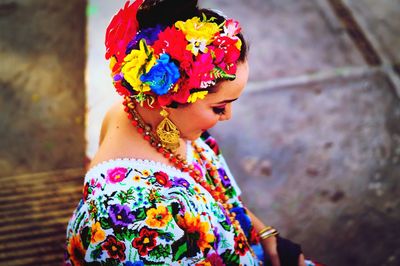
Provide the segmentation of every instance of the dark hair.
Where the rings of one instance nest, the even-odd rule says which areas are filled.
[[[136,18],[139,24],[139,30],[154,27],[160,24],[164,26],[172,26],[177,21],[184,21],[196,16],[202,17],[202,13],[208,18],[214,17],[216,23],[221,24],[227,19],[222,15],[210,9],[200,8],[199,9],[197,0],[145,0],[138,10]],[[241,39],[242,45],[238,62],[243,62],[247,59],[248,49],[247,43],[242,33],[240,33],[236,36]]]

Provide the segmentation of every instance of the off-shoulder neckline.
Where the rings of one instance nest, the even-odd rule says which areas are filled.
[[[152,167],[163,169],[167,169],[176,172],[183,173],[181,170],[175,167],[162,162],[157,161],[149,159],[142,159],[131,157],[115,157],[117,158],[113,158],[106,160],[102,161],[89,168],[86,173],[86,175],[96,171],[97,169],[101,169],[104,166],[111,163],[118,162],[133,162]],[[186,149],[186,160],[188,163],[192,163],[193,157],[193,149],[191,143],[193,142],[189,141],[186,141],[187,148]]]

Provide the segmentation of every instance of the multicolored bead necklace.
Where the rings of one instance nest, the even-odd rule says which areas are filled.
[[[139,133],[143,135],[144,139],[148,141],[152,147],[153,147],[173,164],[177,168],[183,172],[188,173],[195,181],[209,192],[215,200],[223,206],[238,236],[242,235],[240,238],[245,240],[245,243],[254,257],[256,257],[250,245],[247,240],[238,220],[235,218],[236,214],[230,211],[233,207],[233,205],[228,203],[229,198],[225,193],[221,180],[218,176],[216,167],[211,164],[203,154],[204,149],[193,142],[192,141],[192,146],[199,155],[201,160],[205,162],[205,166],[210,175],[214,177],[214,181],[215,185],[210,185],[203,177],[200,171],[196,169],[178,154],[175,154],[171,151],[163,147],[158,139],[156,134],[152,132],[151,126],[145,123],[135,108],[135,105],[133,101],[130,97],[125,97],[123,104],[125,106],[124,110],[128,113],[128,117],[131,121],[132,125],[136,127]]]

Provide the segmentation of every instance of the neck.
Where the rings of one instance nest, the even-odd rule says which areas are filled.
[[[160,113],[162,109],[161,108],[157,108],[151,109],[143,107],[138,104],[137,103],[135,108],[145,123],[151,126],[153,130],[155,130],[158,124],[162,121],[163,117],[160,114]]]
[[[163,117],[159,114],[162,110],[162,108],[156,108],[152,109],[140,106],[138,103],[135,108],[140,116],[145,123],[151,126],[153,133],[156,129],[158,125],[163,119]],[[186,158],[186,141],[185,139],[181,137],[179,141],[180,145],[178,149],[177,149],[175,153],[180,155],[184,158]]]

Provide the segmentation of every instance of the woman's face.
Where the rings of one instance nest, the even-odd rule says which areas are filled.
[[[202,100],[198,100],[194,103],[186,106],[168,110],[170,114],[170,118],[181,132],[181,138],[189,140],[195,140],[206,130],[213,127],[217,122],[231,119],[231,108],[232,102],[238,99],[242,92],[247,82],[249,74],[248,64],[247,61],[238,64],[237,68],[236,79],[232,81],[225,80],[218,83],[212,93],[210,93]]]

